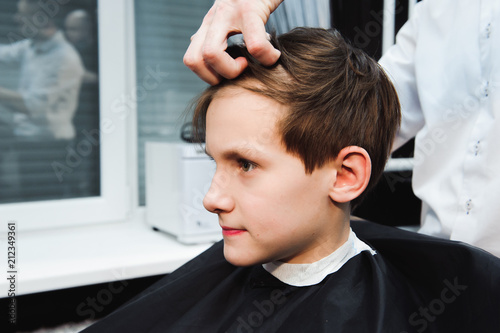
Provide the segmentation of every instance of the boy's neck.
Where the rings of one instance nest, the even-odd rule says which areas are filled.
[[[328,256],[334,252],[348,240],[350,231],[350,214],[348,210],[346,211],[342,209],[337,211],[338,214],[332,217],[331,228],[325,234],[318,237],[317,242],[315,247],[299,255],[294,256],[294,258],[290,259],[285,258],[279,261],[294,264],[307,264],[316,262]]]

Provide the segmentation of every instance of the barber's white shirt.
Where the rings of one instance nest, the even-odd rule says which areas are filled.
[[[402,126],[395,143],[397,148],[416,135],[413,187],[415,194],[423,200],[421,232],[428,234],[464,241],[482,248],[500,257],[500,0],[425,0],[416,6],[414,14],[397,36],[397,44],[388,51],[379,62],[387,70],[398,91],[403,110]]]
[[[29,112],[29,116],[19,113],[14,115],[14,132],[18,137],[40,139],[40,138],[71,139],[76,135],[73,123],[73,118],[77,108],[80,89],[84,73],[84,68],[79,55],[72,45],[66,40],[62,32],[58,31],[50,39],[43,41],[37,41],[26,39],[8,44],[0,44],[0,63],[20,66],[20,74],[18,91],[22,96]]]

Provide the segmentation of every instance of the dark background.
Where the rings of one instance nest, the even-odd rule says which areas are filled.
[[[419,225],[420,219],[421,202],[413,193],[411,186],[412,172],[408,171],[400,172],[386,172],[373,190],[352,214],[384,225],[398,226]],[[383,0],[331,0],[331,24],[356,46],[362,49],[377,60],[381,57],[382,45]],[[408,0],[396,0],[395,33],[399,31],[408,18]],[[392,157],[413,157],[414,141],[413,139],[392,154]]]

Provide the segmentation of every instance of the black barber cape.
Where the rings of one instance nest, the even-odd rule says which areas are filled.
[[[358,237],[378,252],[374,255],[365,251],[352,258],[336,272],[329,275],[319,284],[307,287],[292,287],[278,280],[259,265],[248,267],[234,267],[223,258],[223,242],[218,243],[171,274],[162,279],[112,314],[88,328],[83,332],[234,332],[239,333],[262,332],[365,332],[369,333],[452,332],[483,333],[500,332],[500,259],[471,246],[370,223],[352,221],[351,226]]]

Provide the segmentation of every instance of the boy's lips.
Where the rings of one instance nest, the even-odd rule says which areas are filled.
[[[235,236],[247,231],[244,229],[238,229],[222,226],[222,232],[224,236]]]

